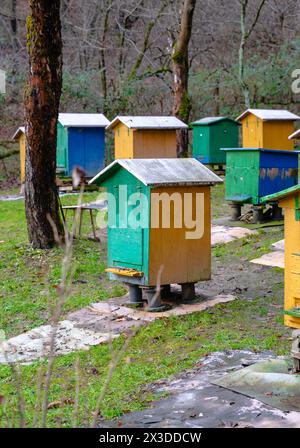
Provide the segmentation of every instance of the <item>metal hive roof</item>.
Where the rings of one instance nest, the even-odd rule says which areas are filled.
[[[106,127],[110,123],[108,119],[102,114],[98,113],[60,113],[58,119],[59,122],[65,127]]]
[[[219,177],[195,159],[120,159],[113,162],[94,177],[89,183],[93,183],[100,184],[109,177],[111,172],[115,170],[119,167],[122,167],[142,182],[145,186],[174,185],[212,185],[224,182]]]
[[[255,115],[257,117],[262,120],[279,121],[284,120],[288,120],[293,121],[300,120],[300,117],[286,110],[266,109],[248,109],[242,114],[237,118],[237,121],[240,121],[248,115],[251,114]]]
[[[122,123],[129,128],[136,129],[181,129],[188,128],[188,126],[176,117],[172,116],[117,116],[107,127],[107,129],[113,129],[117,124]]]
[[[216,123],[221,121],[228,120],[238,125],[240,124],[236,121],[228,117],[222,117],[218,116],[220,117],[205,117],[190,124],[195,125],[208,125]]]
[[[25,134],[25,127],[19,127],[15,133],[12,138],[14,140],[18,139],[19,135],[21,134]]]

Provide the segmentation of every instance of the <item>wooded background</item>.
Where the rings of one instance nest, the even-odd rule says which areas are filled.
[[[172,50],[178,34],[182,4],[182,0],[61,0],[61,9],[64,63],[63,70],[63,91],[60,110],[71,112],[104,112],[110,120],[117,114],[172,114],[174,81],[172,71]],[[191,120],[208,115],[228,114],[234,117],[245,109],[247,92],[252,107],[283,107],[299,113],[300,95],[293,94],[291,87],[293,70],[300,68],[299,0],[248,0],[197,0],[194,14],[192,34],[189,50],[189,93],[192,107]],[[28,70],[26,43],[26,20],[28,4],[27,0],[2,0],[0,15],[0,68],[7,72],[7,95],[0,95],[0,138],[10,138],[15,128],[24,123],[23,99]],[[244,73],[244,86],[241,78],[241,68]]]

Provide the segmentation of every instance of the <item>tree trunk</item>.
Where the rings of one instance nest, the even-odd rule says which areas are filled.
[[[17,17],[17,0],[11,0],[11,17],[10,22],[12,34],[14,51],[17,51],[19,45],[18,44],[17,34],[18,30]]]
[[[62,234],[62,225],[59,213],[58,193],[55,180],[56,174],[56,130],[62,84],[62,49],[60,11],[60,0],[29,0],[30,11],[27,21],[27,47],[29,55],[30,72],[25,94],[25,111],[27,144],[26,151],[25,206],[29,240],[34,248],[51,248],[55,243],[55,238],[50,219],[57,229],[58,233]]]
[[[218,77],[216,81],[216,86],[215,86],[213,95],[214,97],[215,110],[214,112],[215,116],[219,116],[220,114],[220,78]]]
[[[242,91],[244,97],[245,105],[247,109],[251,107],[250,89],[248,84],[245,78],[245,50],[247,43],[255,28],[259,20],[262,11],[265,4],[266,4],[266,0],[261,0],[260,4],[258,5],[254,19],[254,20],[247,30],[246,22],[247,16],[247,11],[250,5],[249,0],[239,0],[241,8],[240,26],[241,30],[241,38],[239,50],[239,79]]]
[[[188,123],[191,110],[191,103],[188,92],[189,63],[188,50],[191,36],[193,16],[196,2],[196,0],[184,0],[183,10],[182,11],[179,35],[177,40],[174,45],[172,57],[174,81],[174,97],[173,114],[184,122]],[[188,130],[182,130],[177,132],[177,153],[178,157],[184,156],[188,150]]]
[[[245,80],[245,59],[244,61],[245,54],[245,50],[247,38],[246,27],[246,20],[247,8],[248,2],[242,2],[241,7],[241,38],[239,52],[239,78],[244,98],[245,106],[248,110],[250,107],[250,93],[248,85]]]

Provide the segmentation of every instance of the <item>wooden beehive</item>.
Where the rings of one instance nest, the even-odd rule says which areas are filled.
[[[57,126],[57,170],[64,175],[71,176],[74,166],[78,166],[82,168],[88,177],[92,177],[104,167],[105,163],[105,127],[110,123],[103,114],[90,114],[60,113]]]
[[[295,129],[294,122],[300,119],[297,115],[285,110],[252,109],[248,109],[241,115],[236,120],[242,123],[243,143],[243,148],[259,148],[281,150],[294,150],[294,143],[288,138]]]
[[[108,200],[108,267],[111,279],[116,279],[129,283],[146,286],[156,286],[158,274],[161,269],[161,285],[169,285],[173,283],[184,284],[210,279],[211,273],[211,231],[210,190],[211,186],[223,181],[195,159],[123,159],[113,162],[89,182],[105,187],[110,194]],[[195,217],[196,200],[203,200],[203,210],[198,224],[202,226],[202,232],[196,238],[188,239],[187,232],[193,231],[185,225],[184,215],[185,209],[184,195],[190,193],[193,215]],[[135,198],[141,204],[142,210],[144,227],[132,228],[129,221],[135,208],[129,200],[133,193]],[[170,205],[170,194],[175,199],[182,201],[183,207],[178,209],[174,206],[170,208],[170,227],[166,226],[162,218],[162,210],[166,211],[166,207]],[[157,194],[162,200],[157,209]],[[182,220],[182,226],[178,226],[177,218]],[[126,206],[127,212],[124,219],[124,206]],[[159,221],[159,225],[154,225],[155,219]],[[167,202],[163,203],[163,194]]]
[[[267,196],[262,199],[266,202],[278,202],[280,207],[284,208],[285,230],[285,306],[285,324],[290,327],[300,329],[300,185],[297,185],[292,188],[284,190],[275,194]]]
[[[74,166],[78,166],[82,168],[88,177],[92,177],[104,167],[105,163],[105,127],[110,123],[103,114],[84,114],[62,113],[59,115],[57,127],[57,152],[56,156],[57,166],[57,172],[64,176],[71,176]],[[25,149],[26,145],[25,128],[21,126],[14,135],[12,139],[20,141],[20,161],[21,183],[25,182]]]
[[[220,150],[222,148],[239,147],[239,133],[240,123],[227,117],[207,117],[192,123],[193,133],[193,157],[197,158],[203,164],[226,164],[226,154]]]
[[[295,186],[298,182],[298,161],[299,151],[270,150],[257,148],[230,148],[224,150],[226,153],[226,200],[235,203],[243,204],[248,203],[255,205],[259,205],[263,196],[269,195],[290,187]]]
[[[177,154],[176,132],[180,129],[187,129],[188,126],[175,117],[141,116],[117,116],[106,129],[114,130],[115,144],[115,159],[154,158],[176,158]]]

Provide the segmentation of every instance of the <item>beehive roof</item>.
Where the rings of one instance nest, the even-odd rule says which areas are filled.
[[[15,133],[12,138],[14,140],[18,139],[18,138],[21,134],[25,134],[25,127],[19,127]]]
[[[248,109],[242,114],[237,118],[237,121],[240,121],[244,119],[247,115],[252,114],[259,118],[260,119],[266,121],[283,121],[281,120],[293,121],[300,120],[300,117],[286,110],[266,109]]]
[[[218,122],[227,120],[232,122],[238,125],[240,125],[238,122],[228,117],[205,117],[190,124],[195,125],[209,125],[214,124]]]
[[[300,129],[298,130],[291,135],[289,137],[290,140],[295,139],[300,139]]]
[[[136,129],[181,129],[188,128],[188,126],[176,117],[172,116],[117,116],[107,127],[107,129],[112,129],[120,123],[122,123],[129,128]]]
[[[95,183],[99,185],[106,179],[117,169],[121,167],[126,170],[139,180],[146,186],[177,185],[212,185],[224,182],[219,177],[195,159],[118,159],[113,162],[94,177],[89,183],[91,184]]]
[[[110,123],[108,119],[102,114],[98,113],[60,113],[58,119],[59,122],[65,127],[106,127]]]
[[[270,195],[261,198],[262,203],[263,202],[271,202],[275,200],[282,199],[291,195],[294,195],[300,192],[300,184],[297,185]]]

